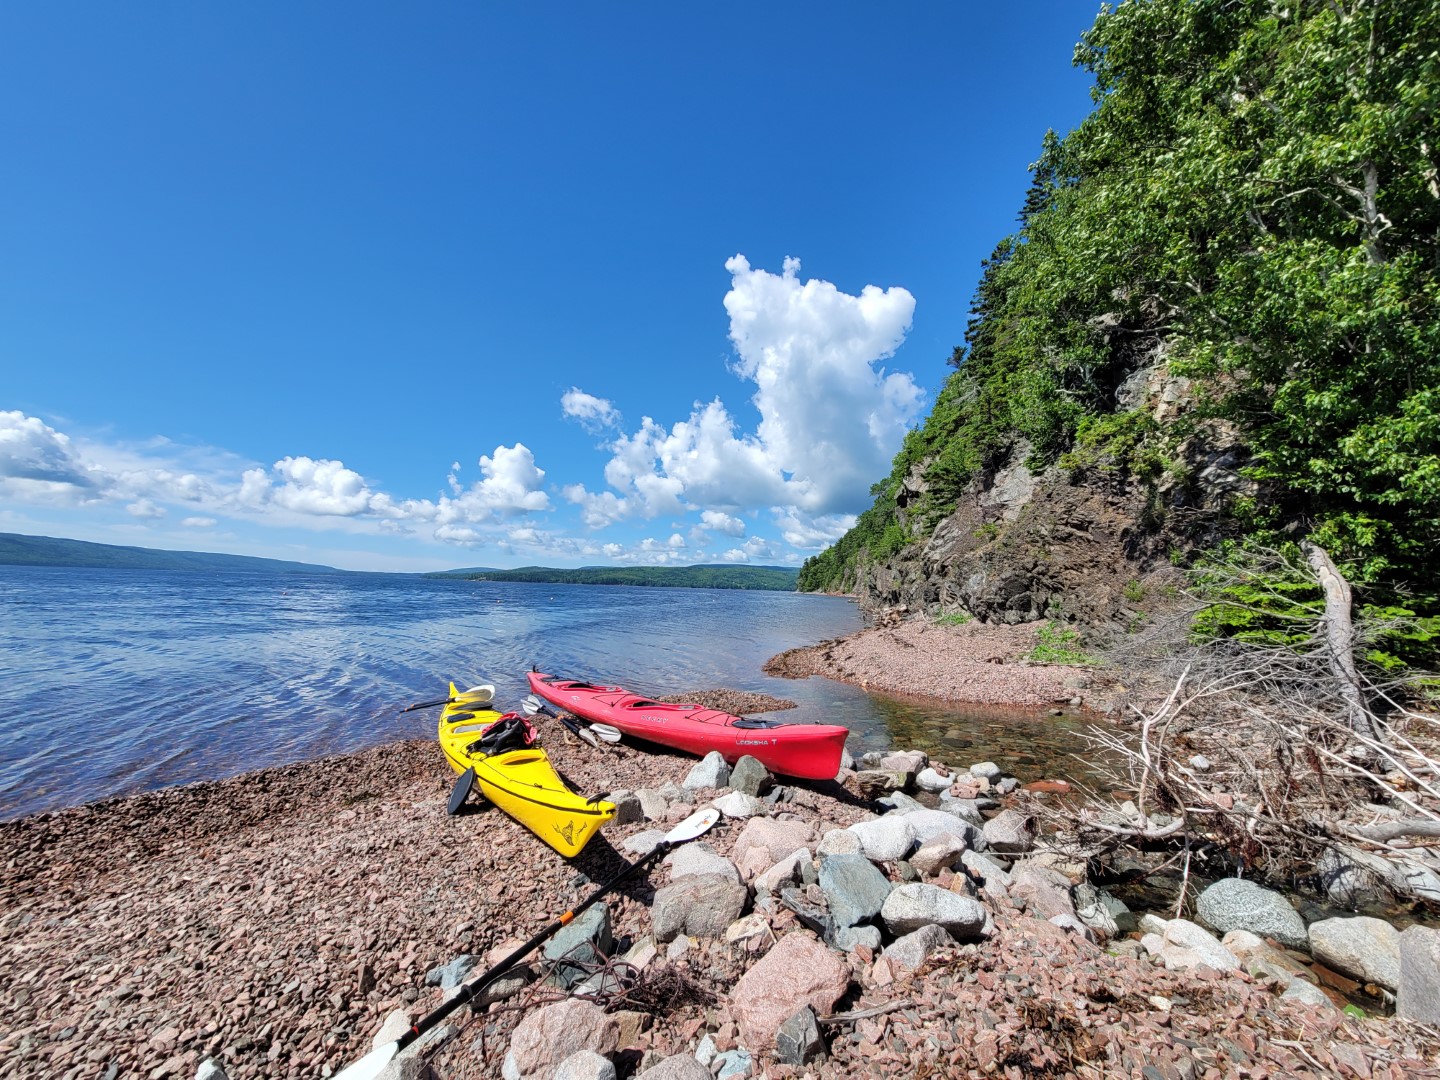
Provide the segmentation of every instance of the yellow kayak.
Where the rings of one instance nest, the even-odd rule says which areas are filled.
[[[615,804],[602,800],[588,801],[568,788],[551,764],[545,751],[536,745],[510,750],[503,741],[496,747],[480,745],[497,722],[515,720],[528,727],[523,718],[505,716],[488,705],[488,694],[468,700],[451,682],[450,699],[440,714],[438,738],[446,759],[458,775],[472,768],[483,796],[567,858],[575,856],[616,810]],[[497,730],[508,735],[508,727]]]

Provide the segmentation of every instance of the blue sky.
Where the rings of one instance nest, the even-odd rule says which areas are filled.
[[[983,259],[1013,227],[1045,130],[1070,131],[1090,109],[1089,78],[1069,61],[1095,7],[1039,0],[1022,5],[339,4],[29,4],[0,9],[0,446],[0,531],[298,559],[354,569],[730,562],[797,564],[844,532],[947,376]]]

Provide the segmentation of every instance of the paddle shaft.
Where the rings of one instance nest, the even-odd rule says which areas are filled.
[[[524,957],[554,933],[566,925],[625,880],[640,870],[656,861],[674,845],[669,842],[662,842],[649,854],[629,864],[619,873],[594,891],[580,903],[559,917],[476,979],[462,984],[459,993],[430,1013],[418,1020],[396,1043],[396,1055],[459,1008],[473,1000],[481,989],[512,968]]]

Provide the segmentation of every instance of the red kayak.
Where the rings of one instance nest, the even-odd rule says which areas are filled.
[[[663,704],[612,686],[599,686],[532,671],[528,675],[531,691],[555,705],[594,723],[611,725],[626,734],[701,756],[717,750],[732,764],[744,755],[755,757],[773,773],[805,779],[833,779],[839,771],[842,750],[849,731],[841,725],[786,724],[771,720],[745,718],[693,704]]]

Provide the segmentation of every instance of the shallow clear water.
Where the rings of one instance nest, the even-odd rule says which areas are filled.
[[[761,673],[763,662],[778,652],[851,633],[862,625],[856,605],[842,598],[769,592],[550,585],[432,580],[404,575],[286,575],[0,566],[0,819],[404,739],[431,737],[434,731],[431,711],[398,712],[407,703],[441,697],[450,678],[460,684],[495,683],[498,703],[513,707],[525,693],[529,666],[660,695],[720,687],[760,692],[793,700],[799,707],[776,715],[786,720],[840,723],[852,728],[851,753],[893,745],[920,746],[961,765],[989,757],[1027,778],[1073,772],[1073,725],[1034,713],[967,711],[885,699],[827,679],[778,680]]]

